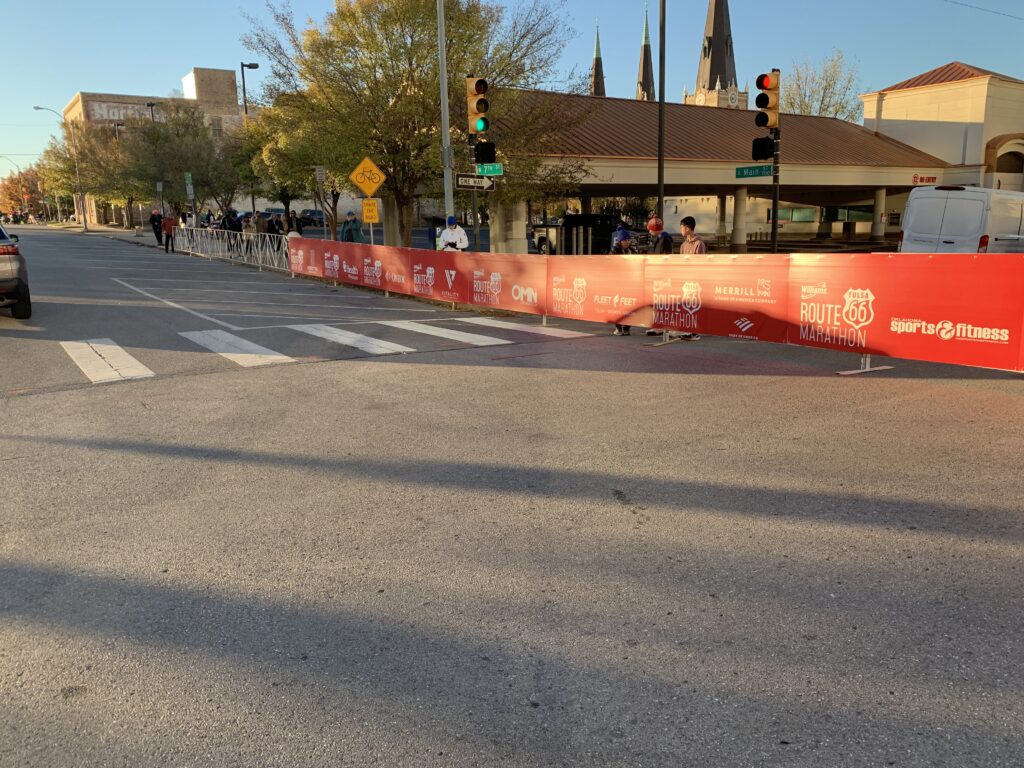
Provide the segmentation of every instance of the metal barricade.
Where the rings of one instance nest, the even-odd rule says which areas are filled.
[[[289,272],[288,260],[287,237],[262,233],[252,234],[193,227],[185,227],[176,229],[176,246],[178,250],[205,257],[236,262],[278,271]]]

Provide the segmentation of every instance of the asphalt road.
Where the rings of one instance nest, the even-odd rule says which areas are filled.
[[[834,376],[857,363],[848,355],[718,339],[655,348],[595,325],[560,323],[572,339],[537,335],[535,320],[512,318],[522,329],[480,325],[440,307],[189,258],[89,235],[21,228],[30,267],[36,315],[25,324],[0,315],[0,766],[806,766],[1019,766],[1024,764],[1024,531],[1021,470],[1024,381],[1014,375],[897,361],[895,370],[861,377]]]

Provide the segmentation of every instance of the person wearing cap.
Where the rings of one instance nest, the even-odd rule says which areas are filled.
[[[613,254],[625,255],[631,253],[632,243],[632,234],[621,222],[616,229],[613,236],[614,243],[611,252]],[[631,326],[619,323],[616,323],[613,335],[618,336],[626,336],[631,335]]]
[[[671,235],[664,231],[663,221],[658,215],[652,215],[647,224],[647,229],[651,237],[651,240],[648,252],[653,255],[671,255],[674,251],[674,244]],[[664,329],[653,327],[646,330],[645,335],[650,336],[658,336],[664,334]]]
[[[362,225],[353,210],[347,212],[345,221],[342,223],[339,240],[343,242],[363,243]]]
[[[464,251],[468,249],[469,245],[468,237],[463,228],[459,226],[455,216],[447,216],[447,227],[441,232],[439,250],[455,250]]]

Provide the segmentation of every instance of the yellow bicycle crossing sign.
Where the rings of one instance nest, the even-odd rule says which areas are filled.
[[[368,197],[372,197],[377,190],[385,180],[386,178],[381,170],[369,157],[365,157],[357,166],[354,171],[350,174],[349,179]]]

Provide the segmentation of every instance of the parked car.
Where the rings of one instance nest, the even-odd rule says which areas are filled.
[[[572,254],[576,252],[598,254],[608,254],[611,250],[613,233],[622,221],[618,216],[607,214],[568,214],[556,225],[533,225],[533,238],[537,252],[544,254]],[[647,233],[633,232],[634,246],[644,247],[648,239]],[[581,247],[577,250],[575,240],[578,232],[581,236]]]
[[[312,226],[323,227],[325,219],[323,211],[318,209],[303,209],[299,215],[301,226]]]
[[[1024,223],[1021,216],[1024,211],[1024,193],[1002,190],[954,185],[913,188],[906,205],[900,237],[899,251],[926,253],[1024,253]]]
[[[18,246],[19,239],[17,235],[10,235],[0,225],[0,307],[10,307],[13,317],[17,319],[29,319],[31,315],[31,302],[27,266]]]

